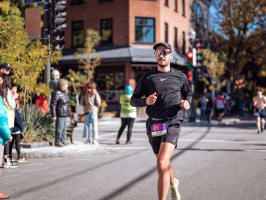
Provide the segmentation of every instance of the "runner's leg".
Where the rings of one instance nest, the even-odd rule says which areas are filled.
[[[158,155],[157,156],[157,162],[158,180],[158,200],[166,200],[167,194],[169,189],[170,181],[170,175],[169,171],[170,165],[170,159],[172,155],[175,148],[175,145],[166,142],[162,142],[160,146],[160,150]]]
[[[170,184],[173,185],[175,183],[174,180],[173,170],[171,164],[169,164],[169,172],[170,180]]]
[[[261,131],[264,130],[265,122],[265,120],[262,116],[261,118]]]
[[[260,120],[261,122],[260,117],[257,117],[256,122],[258,134],[260,132],[261,128],[260,127],[260,122],[261,124]]]

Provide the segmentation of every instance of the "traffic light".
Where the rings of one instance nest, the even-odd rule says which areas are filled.
[[[191,83],[192,83],[192,73],[189,69],[187,72],[188,81]]]
[[[64,47],[65,42],[64,39],[64,34],[65,34],[63,29],[65,29],[67,25],[66,22],[66,15],[67,17],[66,7],[67,1],[65,0],[52,0],[52,20],[53,26],[51,36],[51,41],[52,45],[56,51],[57,50],[62,51]]]
[[[187,74],[188,80],[191,84],[192,82],[192,74],[193,66],[192,65],[193,53],[194,52],[191,51],[187,52],[188,63]]]
[[[195,44],[196,50],[196,60],[197,66],[202,66],[203,64],[203,60],[202,49],[203,47],[202,40],[198,39],[197,41],[196,39],[196,46]]]
[[[190,59],[194,58],[193,57],[193,55],[192,51],[189,51],[187,54],[187,58]]]

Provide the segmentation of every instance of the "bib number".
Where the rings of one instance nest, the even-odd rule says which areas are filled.
[[[162,136],[163,135],[167,134],[168,130],[168,123],[166,122],[162,123],[157,123],[151,124],[151,133],[152,137]]]

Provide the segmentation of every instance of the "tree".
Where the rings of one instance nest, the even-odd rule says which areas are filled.
[[[87,32],[86,40],[83,48],[78,49],[75,55],[79,60],[80,65],[79,67],[80,71],[75,71],[71,69],[69,71],[68,80],[70,81],[70,85],[74,88],[73,89],[75,95],[76,103],[75,105],[78,105],[78,97],[79,96],[76,96],[81,94],[82,87],[88,83],[88,82],[92,82],[94,78],[95,68],[100,65],[100,62],[101,58],[96,56],[97,57],[93,57],[93,54],[96,52],[94,48],[98,43],[101,39],[98,32],[92,29],[88,29]]]
[[[266,59],[266,38],[265,19],[266,5],[264,0],[216,0],[215,5],[217,13],[215,21],[218,26],[218,28],[212,31],[210,39],[211,39],[211,46],[212,50],[220,54],[224,54],[224,60],[226,68],[226,76],[230,78],[232,85],[234,85],[235,79],[240,75],[245,74],[247,80],[259,82],[266,78],[265,73],[264,74]]]
[[[87,75],[88,81],[88,82],[92,81],[94,79],[94,75],[95,69],[100,63],[101,58],[100,57],[96,57],[92,58],[94,52],[95,53],[96,52],[94,48],[97,45],[101,38],[98,32],[92,29],[88,29],[87,31],[87,35],[86,40],[84,46],[84,48],[81,48],[77,50],[76,55],[78,58],[80,63],[80,67],[79,68],[84,70],[86,77]]]
[[[57,62],[61,56],[61,52],[51,52],[51,47],[44,45],[38,40],[31,42],[24,28],[24,20],[21,16],[20,10],[15,6],[11,5],[10,1],[4,1],[0,3],[0,8],[1,12],[0,21],[0,63],[9,63],[13,68],[13,73],[12,78],[14,83],[20,87],[21,91],[21,96],[24,101],[24,104],[27,104],[33,95],[43,93],[47,94],[49,91],[48,87],[45,84],[37,82],[46,65],[48,59],[53,63]]]
[[[216,91],[220,90],[221,87],[225,86],[226,82],[225,80],[223,81],[221,81],[221,77],[223,77],[226,69],[225,67],[225,63],[223,62],[225,54],[221,55],[218,53],[214,52],[209,49],[204,49],[203,52],[203,56],[204,60],[203,64],[207,67],[208,73],[210,77],[209,90]],[[208,82],[205,77],[204,83],[205,82],[206,84]]]

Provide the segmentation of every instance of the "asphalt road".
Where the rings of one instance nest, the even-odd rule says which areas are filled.
[[[121,145],[114,145],[116,134],[121,121],[117,120],[111,122],[107,121],[99,124],[101,145],[106,145],[105,150],[94,151],[85,156],[77,156],[68,158],[31,159],[28,163],[19,165],[16,169],[2,169],[0,192],[11,193],[12,199],[19,200],[114,200],[157,200],[156,184],[157,182],[156,161],[146,137],[144,121],[135,123],[131,145],[124,145],[126,133],[122,136]],[[245,121],[237,125],[208,127],[204,126],[183,126],[177,149],[174,153],[172,160],[172,165],[174,169],[174,174],[180,181],[180,192],[183,200],[266,200],[266,133],[258,135],[255,129],[255,122]],[[75,138],[80,138],[78,134],[82,134],[81,129]]]

